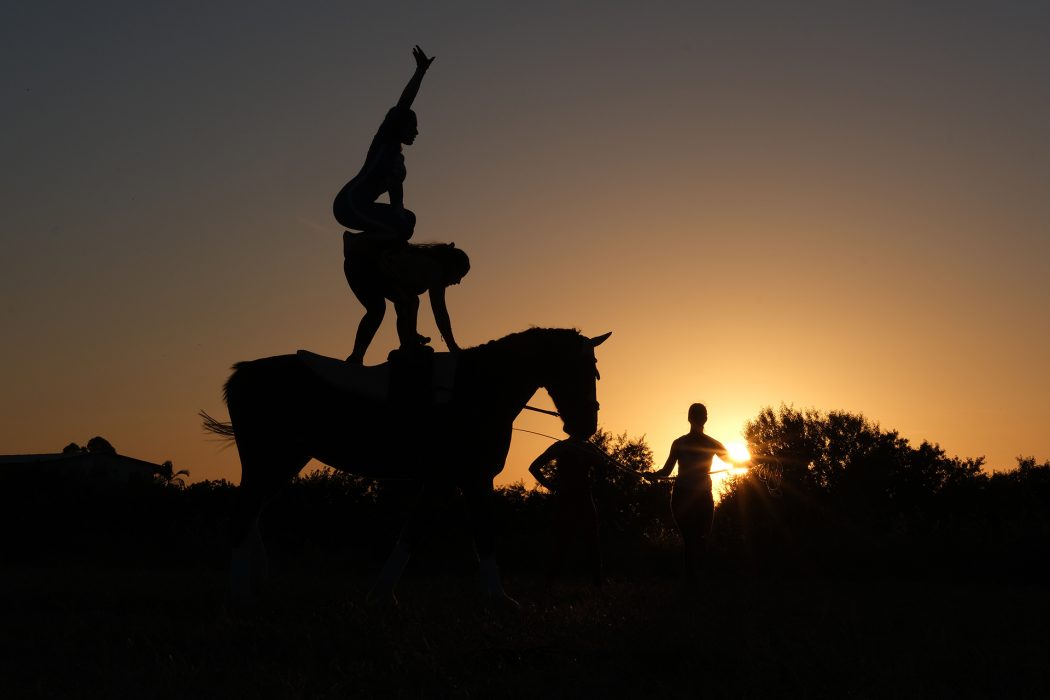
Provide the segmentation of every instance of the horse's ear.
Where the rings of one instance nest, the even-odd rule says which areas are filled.
[[[451,242],[447,245],[451,248],[455,248],[455,243],[453,242]]]
[[[592,347],[596,347],[600,345],[611,336],[612,332],[611,331],[599,336],[590,338],[588,342],[590,343]]]

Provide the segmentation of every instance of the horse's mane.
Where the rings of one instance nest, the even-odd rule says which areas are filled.
[[[553,343],[578,343],[582,336],[578,329],[531,327],[523,331],[512,333],[500,338],[466,349],[465,352],[486,351],[497,351],[516,352],[532,350],[537,344],[546,345]]]
[[[498,364],[504,367],[512,367],[520,360],[529,358],[536,359],[554,358],[561,349],[579,348],[583,337],[578,329],[572,328],[548,328],[532,327],[523,331],[518,332],[463,350],[465,359],[478,364]]]

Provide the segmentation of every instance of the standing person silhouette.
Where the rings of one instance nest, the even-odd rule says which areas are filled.
[[[698,402],[689,407],[687,416],[691,430],[673,441],[668,458],[662,468],[650,475],[657,477],[668,477],[677,462],[678,472],[672,489],[671,502],[672,515],[683,540],[687,576],[694,581],[700,579],[713,519],[714,506],[710,473],[714,456],[728,462],[730,458],[724,445],[703,432],[708,416],[706,407]]]
[[[591,491],[591,471],[604,457],[595,446],[585,440],[571,438],[554,443],[532,462],[528,470],[539,484],[555,495],[555,515],[552,525],[552,554],[547,582],[548,587],[562,570],[570,547],[579,535],[591,580],[595,586],[602,586],[602,567],[598,536],[598,518]],[[553,462],[555,467],[551,476],[544,474]]]

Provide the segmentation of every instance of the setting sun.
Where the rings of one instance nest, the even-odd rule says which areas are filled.
[[[715,457],[712,463],[711,470],[712,485],[717,500],[721,499],[722,493],[726,487],[726,482],[729,478],[745,474],[748,470],[744,462],[750,461],[750,455],[746,445],[742,440],[724,443],[729,454],[729,463]]]
[[[726,444],[726,448],[729,453],[731,461],[735,463],[741,463],[749,461],[751,458],[747,445],[742,441],[735,441]]]

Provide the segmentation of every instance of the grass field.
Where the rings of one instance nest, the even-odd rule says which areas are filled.
[[[472,579],[455,575],[407,577],[399,590],[400,606],[381,610],[364,604],[368,579],[359,573],[303,567],[276,573],[271,596],[249,612],[230,613],[223,604],[223,575],[217,570],[122,569],[66,566],[9,568],[3,572],[1,695],[6,698],[39,697],[175,698],[564,697],[713,698],[818,697],[1046,697],[1050,690],[1050,607],[1046,588],[1022,584],[931,581],[717,578],[692,591],[670,578],[614,578],[600,591],[568,583],[549,592],[530,579],[507,577],[507,588],[523,604],[519,614],[498,613],[480,604]]]

